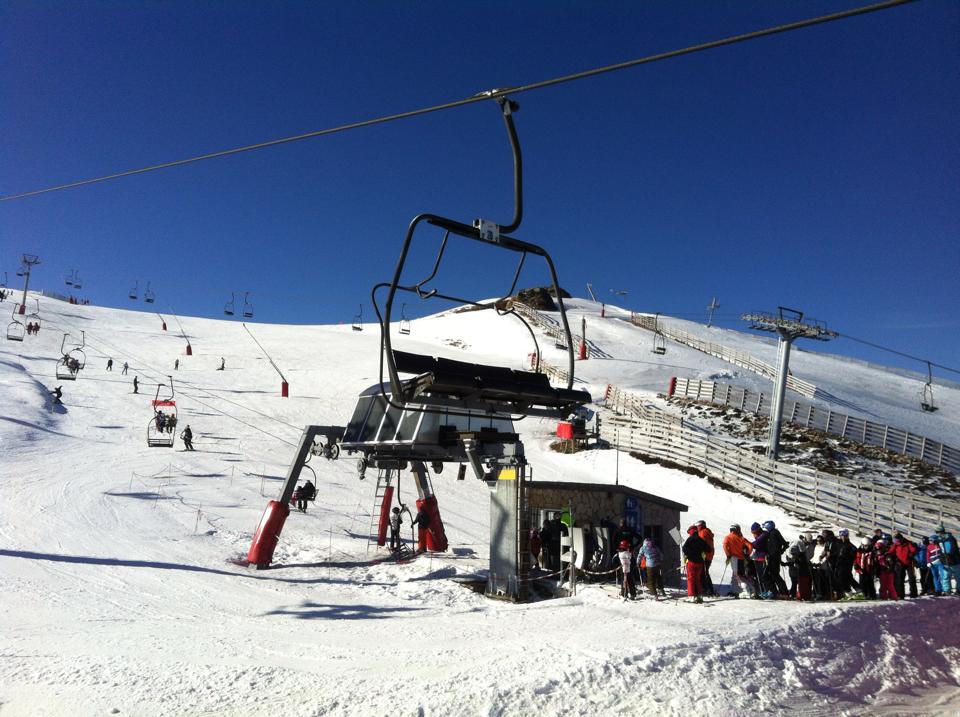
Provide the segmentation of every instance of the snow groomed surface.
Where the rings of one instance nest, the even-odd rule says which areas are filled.
[[[408,715],[654,714],[952,714],[960,712],[960,637],[955,627],[960,599],[944,598],[881,604],[722,600],[704,607],[675,602],[609,600],[610,587],[584,584],[576,597],[522,605],[489,601],[454,582],[481,574],[487,563],[488,500],[485,485],[444,473],[434,480],[451,551],[397,565],[366,545],[375,483],[358,480],[353,460],[312,460],[320,495],[307,513],[289,516],[270,571],[239,566],[268,499],[274,498],[304,424],[345,424],[359,392],[378,379],[376,331],[352,332],[350,326],[251,326],[289,381],[291,397],[282,399],[276,374],[238,323],[181,318],[194,352],[185,357],[183,338],[162,330],[157,315],[68,304],[40,297],[43,327],[39,334],[0,348],[0,715],[320,715]],[[518,425],[537,479],[623,483],[692,506],[683,522],[704,518],[719,536],[731,522],[774,519],[790,539],[804,526],[784,513],[684,474],[597,450],[564,456],[548,450],[556,424],[529,418]],[[608,381],[639,392],[663,391],[671,375],[730,375],[729,364],[671,344],[663,357],[650,354],[648,335],[589,302],[573,302],[572,323],[587,314],[591,339],[613,358],[577,364],[583,386],[599,397]],[[805,351],[795,356],[795,372],[881,416],[947,442],[960,433],[960,392],[945,388],[937,415],[917,415],[911,378]],[[530,346],[525,331],[484,312],[449,313],[414,322],[404,349],[521,366]],[[174,374],[180,428],[191,425],[197,452],[146,447],[146,430],[156,385]],[[87,363],[56,407],[49,399],[64,331],[77,336],[85,330]],[[759,338],[722,330],[723,340],[761,357],[776,350]],[[400,483],[401,499],[410,500],[415,489],[406,476]],[[714,561],[713,579],[722,579],[723,561]]]

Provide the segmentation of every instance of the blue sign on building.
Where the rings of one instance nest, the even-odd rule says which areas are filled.
[[[641,529],[641,522],[640,507],[638,499],[634,496],[625,496],[624,515],[627,526],[639,532]]]

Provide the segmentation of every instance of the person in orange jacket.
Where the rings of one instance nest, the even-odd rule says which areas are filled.
[[[749,556],[752,549],[751,543],[743,537],[740,524],[731,524],[729,533],[723,540],[722,544],[727,564],[731,571],[731,577],[728,596],[738,596],[744,588],[749,596],[753,595],[752,581],[748,579],[746,572],[746,560]]]
[[[708,545],[709,549],[705,555],[702,577],[703,585],[703,594],[710,596],[717,596],[716,592],[710,576],[710,568],[715,551],[714,540],[714,536],[712,532],[706,525],[705,521],[701,520],[696,523],[697,532],[700,538]]]

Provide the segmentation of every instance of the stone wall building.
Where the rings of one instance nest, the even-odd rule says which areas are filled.
[[[664,553],[664,577],[666,585],[681,586],[680,567],[682,536],[680,529],[680,513],[688,510],[688,506],[624,486],[601,484],[566,482],[529,481],[524,484],[527,513],[531,525],[541,526],[546,518],[554,518],[556,513],[571,510],[575,526],[582,526],[587,523],[595,527],[605,524],[619,525],[620,519],[626,519],[628,524],[644,537],[651,537]]]

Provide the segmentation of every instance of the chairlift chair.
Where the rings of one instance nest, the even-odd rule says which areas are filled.
[[[150,282],[148,282],[146,287],[144,291],[144,301],[147,303],[155,303],[155,293],[150,290]]]
[[[70,334],[65,333],[62,340],[61,349],[61,357],[56,366],[56,378],[59,380],[65,380],[72,381],[76,380],[79,371],[84,368],[86,360],[86,355],[83,349],[85,346],[85,332],[83,335],[81,346],[74,346],[68,350],[66,347],[66,341]]]
[[[73,272],[72,272],[65,277],[65,284],[68,286],[73,286],[74,282],[73,281]]]
[[[352,327],[351,327],[353,331],[363,331],[362,320],[362,304],[360,304],[360,313],[353,318]]]
[[[12,321],[8,324],[7,331],[7,340],[22,342],[24,339],[26,333],[25,328],[25,324],[17,319],[16,308],[15,306],[12,313]]]
[[[134,300],[138,300],[138,279],[135,283],[134,287],[131,288],[128,293],[129,299]]]
[[[249,292],[245,292],[244,297],[244,304],[242,313],[244,318],[251,318],[254,316],[254,312],[253,305],[248,301]]]
[[[921,392],[921,410],[928,412],[934,412],[939,410],[934,401],[932,386],[932,367],[929,361],[927,362],[928,368],[928,379]]]
[[[224,314],[228,316],[233,316],[235,313],[235,294],[231,291],[231,298],[224,306]]]
[[[399,333],[405,335],[409,335],[411,332],[411,322],[406,318],[405,313],[405,302],[401,308],[401,317],[399,329]]]
[[[173,447],[177,433],[178,423],[172,376],[168,376],[169,380],[169,396],[160,397],[161,389],[167,388],[165,384],[158,384],[155,397],[151,402],[152,414],[147,426],[147,447]]]
[[[39,311],[39,300],[34,297],[35,306],[34,311],[26,315],[25,320],[29,323],[33,323],[38,330],[42,324],[41,317]]]
[[[78,273],[74,275],[73,283],[73,287],[78,290],[82,289],[82,282],[80,277]]]
[[[409,225],[392,281],[374,288],[374,307],[380,321],[382,360],[378,390],[382,402],[397,410],[458,416],[481,415],[488,419],[517,420],[527,415],[564,416],[592,399],[588,392],[573,389],[574,373],[573,341],[553,260],[543,247],[508,236],[520,226],[522,215],[522,158],[512,114],[519,106],[507,98],[498,98],[513,155],[514,175],[514,215],[510,225],[501,225],[479,218],[471,225],[429,213],[417,215]],[[391,339],[391,317],[397,291],[413,293],[423,299],[436,298],[473,306],[481,310],[496,310],[500,316],[512,315],[524,325],[534,342],[537,357],[535,365],[538,369],[540,353],[532,327],[513,309],[510,298],[515,292],[527,255],[540,257],[545,261],[554,287],[568,356],[567,385],[562,388],[552,387],[545,373],[521,371],[499,366],[488,366],[394,350]],[[426,288],[438,273],[450,235],[519,254],[519,260],[508,293],[497,302],[484,302],[442,293],[436,288]],[[415,232],[424,223],[444,232],[431,274],[416,284],[402,285],[403,271]],[[382,288],[388,289],[382,316],[376,304],[376,291]],[[401,381],[400,374],[410,376]]]
[[[654,332],[652,353],[659,355],[663,355],[666,353],[665,342],[665,336],[659,328],[659,311],[654,318]]]

